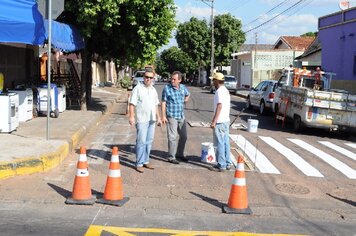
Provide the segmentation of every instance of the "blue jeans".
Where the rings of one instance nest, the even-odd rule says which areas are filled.
[[[214,146],[216,146],[216,156],[218,164],[219,169],[226,169],[226,165],[227,166],[231,165],[230,152],[229,128],[229,122],[224,122],[226,123],[218,123],[214,129],[213,135],[214,141]]]
[[[145,164],[149,164],[149,157],[151,149],[154,136],[155,128],[155,121],[148,121],[150,122],[145,122],[137,123],[136,126],[137,131],[136,146],[136,165],[137,167],[141,167]]]

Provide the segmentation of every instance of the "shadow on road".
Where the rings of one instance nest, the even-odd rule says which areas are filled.
[[[219,208],[221,208],[224,204],[215,199],[204,196],[200,194],[194,192],[190,192],[191,194],[196,196],[203,200],[204,201],[210,204]]]
[[[346,199],[337,197],[332,195],[328,193],[325,194],[333,198],[346,203],[354,207],[356,207],[356,202],[351,200]]]
[[[72,193],[71,192],[56,185],[49,183],[47,183],[49,187],[50,186],[53,189],[59,194],[65,198],[66,198],[70,197]]]

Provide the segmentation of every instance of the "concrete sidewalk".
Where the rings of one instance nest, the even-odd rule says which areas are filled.
[[[45,171],[55,167],[62,162],[71,151],[75,148],[91,127],[96,126],[103,115],[112,108],[115,102],[123,104],[122,114],[126,113],[127,91],[111,87],[94,87],[92,91],[92,102],[87,111],[73,110],[67,110],[60,114],[58,118],[50,118],[49,137],[48,141],[46,137],[47,131],[47,116],[38,117],[26,122],[21,122],[17,130],[10,133],[0,133],[0,179],[7,178],[13,176]]]
[[[248,94],[249,94],[250,90],[244,89],[238,89],[235,91],[235,95],[243,98],[247,98]]]

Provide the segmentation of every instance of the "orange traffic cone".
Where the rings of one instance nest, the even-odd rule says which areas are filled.
[[[121,175],[120,165],[118,151],[118,147],[113,147],[111,161],[109,167],[109,174],[108,174],[105,188],[103,197],[99,199],[97,199],[97,203],[107,204],[117,206],[121,206],[125,204],[129,199],[128,197],[124,198],[123,193],[123,187]]]
[[[249,207],[248,205],[248,201],[246,183],[244,168],[244,162],[243,157],[239,154],[237,167],[236,169],[233,182],[231,188],[230,194],[227,206],[223,206],[223,209],[222,209],[224,213],[233,214],[252,214],[252,212]]]
[[[77,165],[77,173],[75,177],[72,194],[72,196],[68,198],[67,199],[65,203],[68,204],[89,205],[93,205],[95,202],[95,196],[92,196],[92,192],[91,191],[89,175],[86,151],[85,147],[82,146],[80,149],[80,153],[79,158]]]

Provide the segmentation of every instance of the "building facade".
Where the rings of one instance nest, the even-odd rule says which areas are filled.
[[[318,26],[319,30],[319,37],[322,47],[322,67],[324,71],[336,73],[331,84],[332,88],[348,90],[356,94],[356,7],[354,7],[349,9],[324,16],[319,18]]]
[[[232,53],[231,70],[231,74],[237,78],[239,88],[250,88],[255,86],[262,81],[272,79],[276,80],[279,79],[281,69],[290,65],[293,65],[295,58],[303,54],[307,47],[313,42],[314,38],[313,37],[283,36],[278,39],[274,45],[242,45],[238,53]]]

